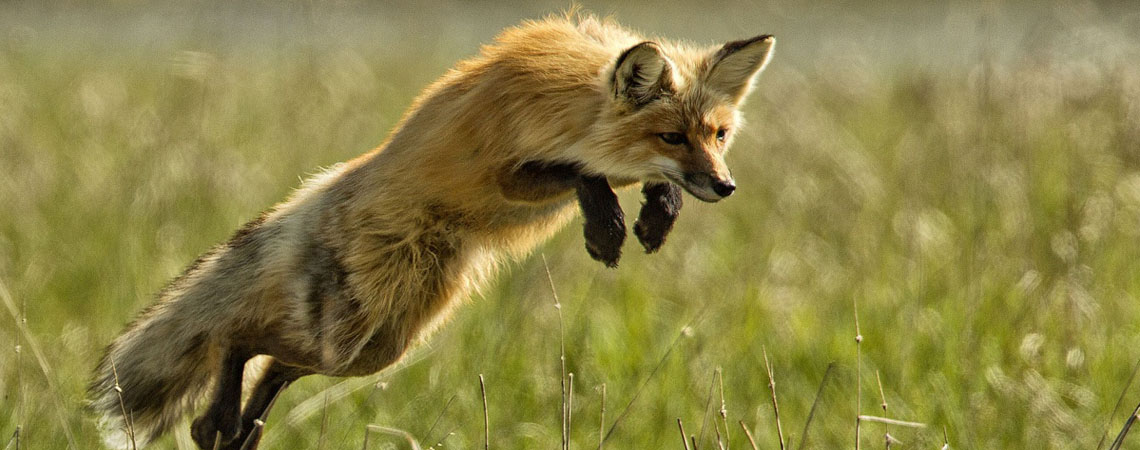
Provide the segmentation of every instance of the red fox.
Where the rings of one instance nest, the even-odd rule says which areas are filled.
[[[107,445],[117,448],[142,447],[171,428],[208,393],[209,407],[191,424],[191,435],[200,448],[255,448],[262,432],[261,423],[277,394],[291,382],[305,375],[362,376],[388,367],[447,318],[453,307],[483,284],[503,260],[524,256],[574,217],[576,198],[586,216],[585,230],[589,252],[607,264],[616,263],[625,231],[621,211],[610,187],[643,183],[646,201],[634,231],[648,252],[660,246],[680,207],[680,188],[702,201],[717,202],[736,189],[723,155],[741,125],[738,109],[770,57],[775,38],[765,35],[706,48],[643,38],[608,20],[583,15],[530,21],[504,31],[475,57],[461,62],[418,96],[386,141],[376,149],[308,180],[291,196],[194,261],[106,349],[89,390]],[[244,366],[256,354],[272,358],[241,406]]]

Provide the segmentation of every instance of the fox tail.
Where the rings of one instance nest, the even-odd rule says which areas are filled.
[[[211,343],[206,327],[210,321],[181,316],[177,302],[160,302],[147,310],[121,335],[109,345],[96,370],[94,379],[89,388],[90,407],[98,416],[98,424],[106,446],[117,449],[142,448],[179,421],[186,412],[192,410],[221,364],[221,353]]]

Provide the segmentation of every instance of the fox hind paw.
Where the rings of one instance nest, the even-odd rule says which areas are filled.
[[[194,442],[202,449],[209,450],[217,448],[222,448],[236,439],[241,434],[241,422],[235,418],[223,418],[219,423],[215,422],[215,418],[209,413],[193,421],[191,428],[191,435]]]

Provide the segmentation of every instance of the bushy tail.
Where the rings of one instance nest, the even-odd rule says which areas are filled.
[[[209,384],[220,363],[218,351],[213,346],[203,317],[182,317],[176,304],[160,302],[142,313],[128,329],[110,344],[96,370],[90,389],[91,407],[99,416],[98,423],[107,446],[118,449],[141,448],[176,424],[187,411],[191,410]]]

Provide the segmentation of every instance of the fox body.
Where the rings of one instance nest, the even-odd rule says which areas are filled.
[[[678,186],[703,201],[717,201],[735,188],[722,156],[740,123],[737,109],[769,56],[774,40],[768,35],[705,49],[645,39],[609,21],[586,16],[528,22],[503,32],[477,56],[462,62],[424,91],[381,147],[306,181],[292,197],[243,227],[228,241],[205,253],[158,295],[158,299],[109,345],[91,384],[92,406],[99,414],[107,445],[119,448],[146,444],[175,424],[209,392],[209,409],[192,424],[192,438],[203,448],[254,448],[261,432],[254,419],[263,418],[277,393],[298,377],[313,374],[355,376],[374,373],[392,364],[494,273],[499,262],[526,254],[573,218],[579,199],[587,216],[587,239],[612,252],[614,241],[589,237],[614,232],[623,220],[609,187],[645,182],[646,206],[635,232],[649,251],[659,246],[679,206]],[[243,366],[255,354],[271,357],[243,408],[240,404]]]

